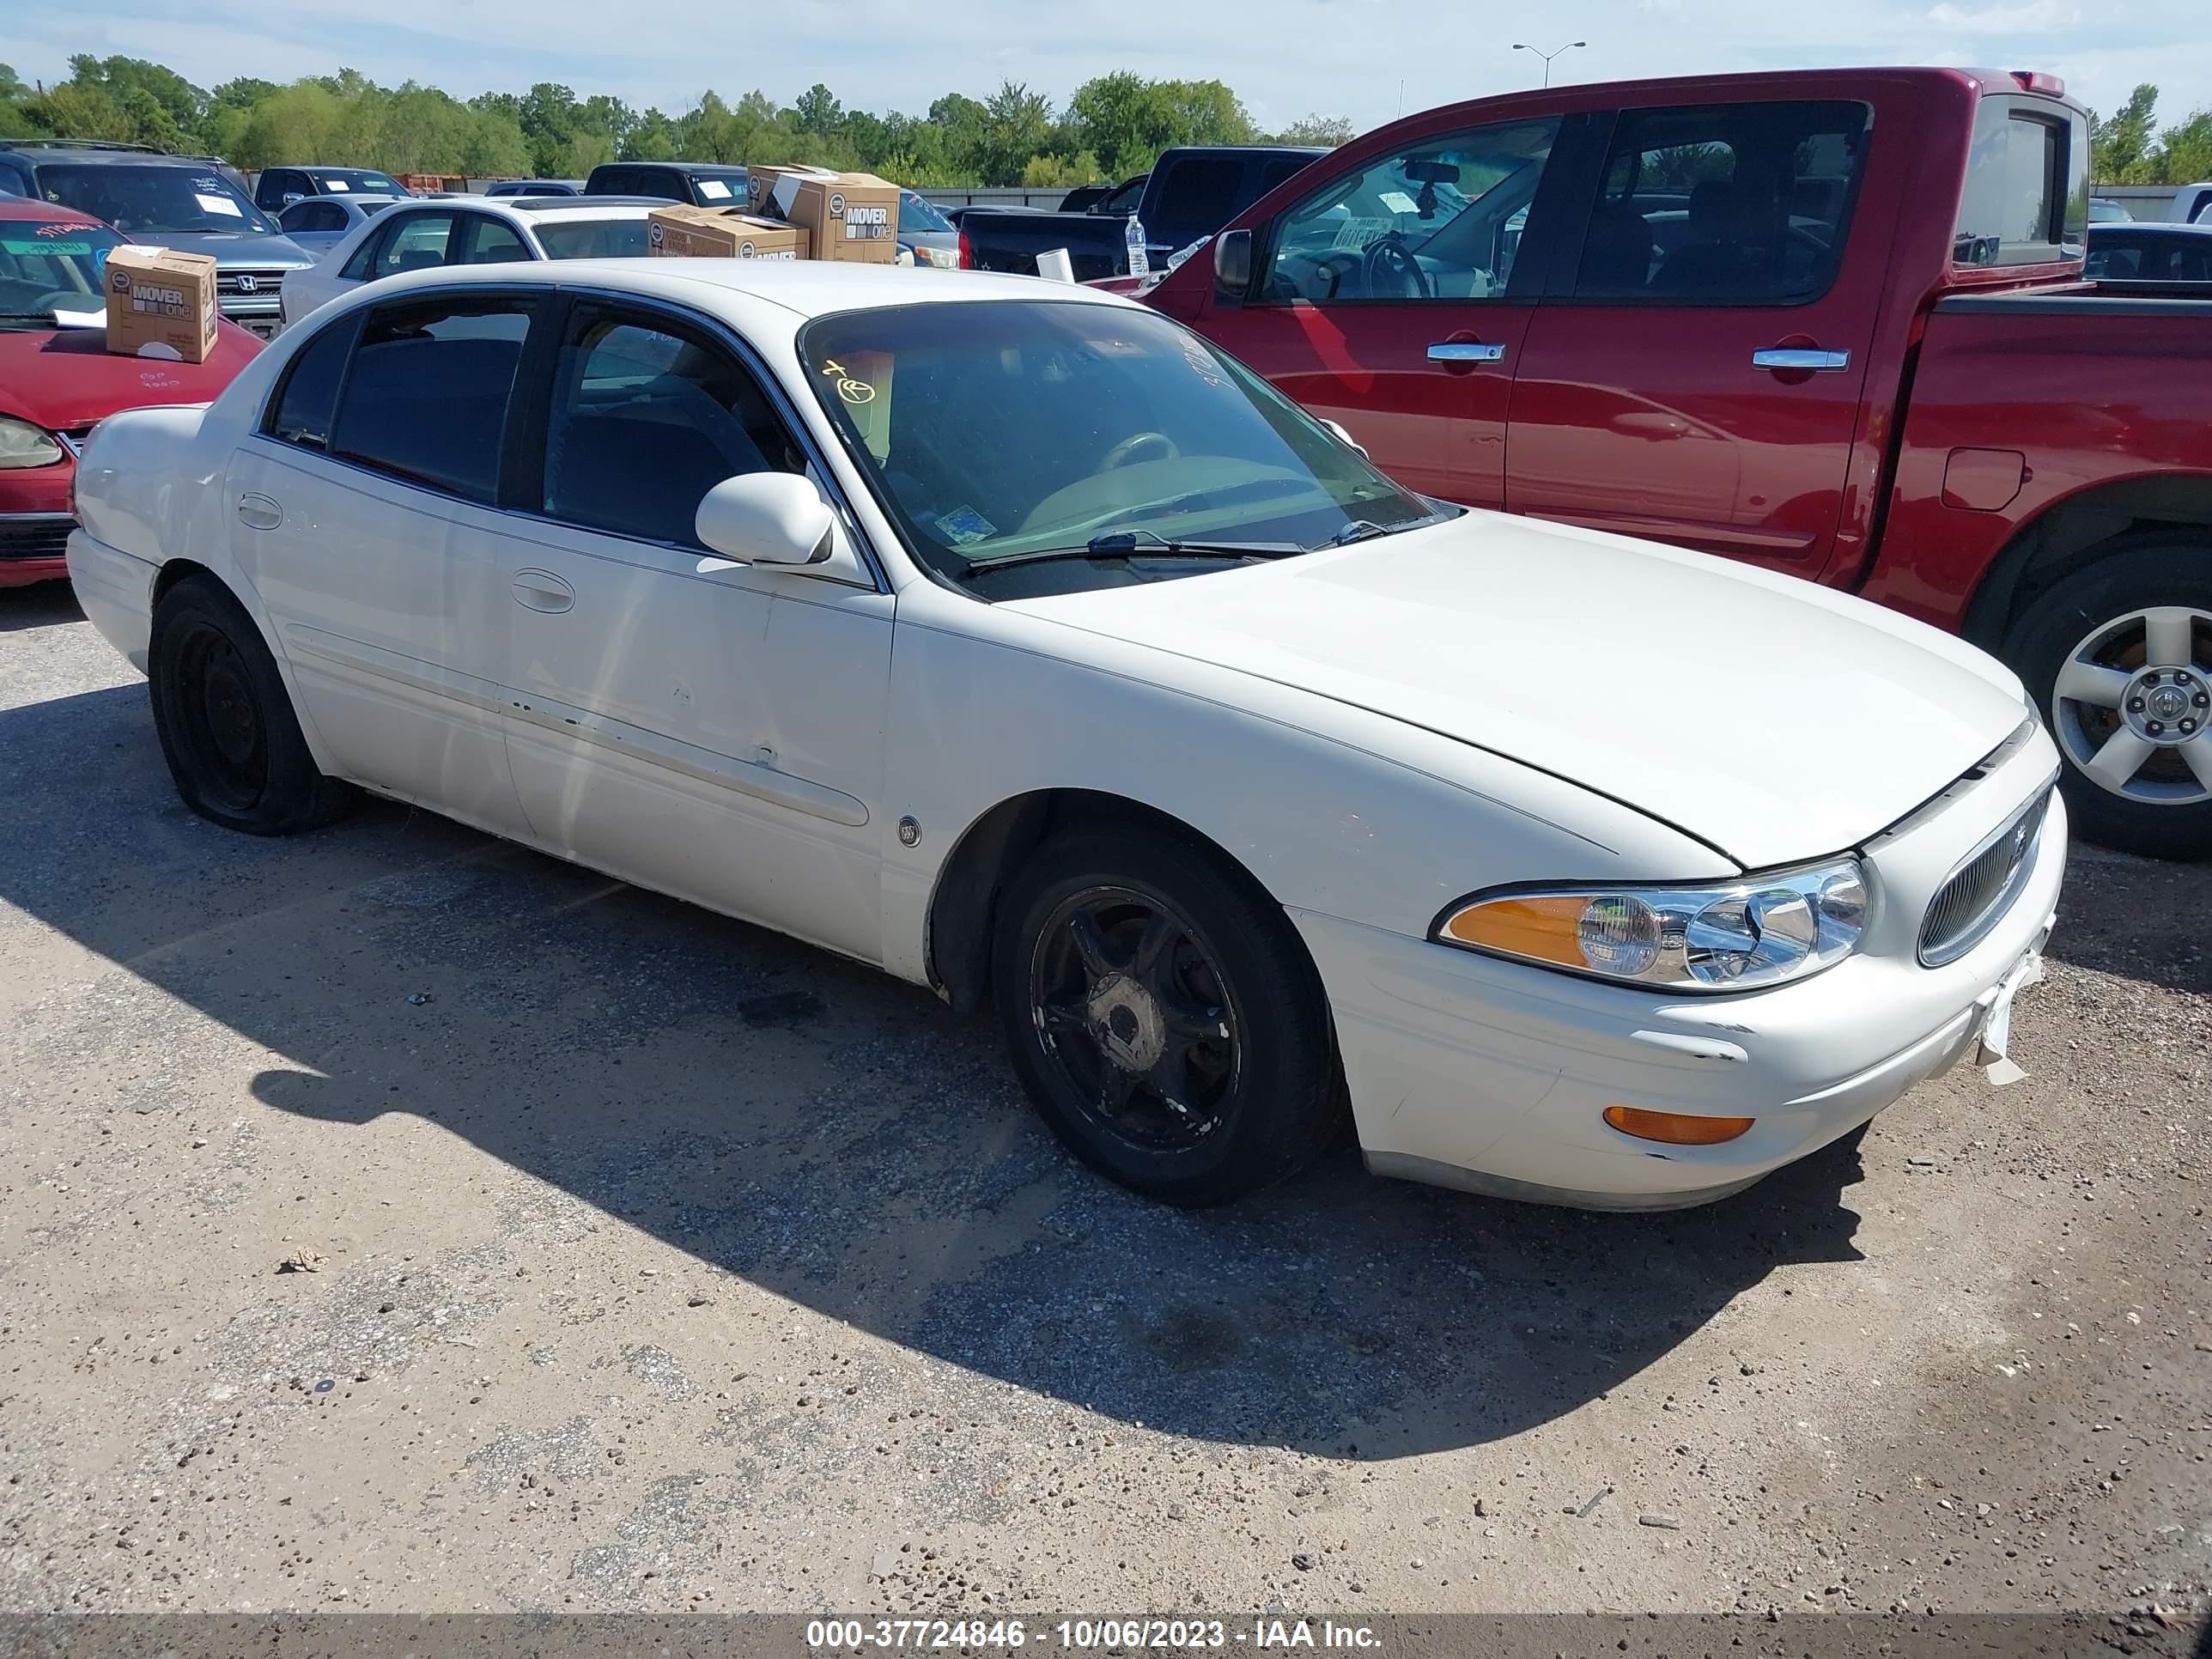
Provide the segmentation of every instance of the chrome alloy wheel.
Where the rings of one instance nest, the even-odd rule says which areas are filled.
[[[2212,613],[2185,606],[2158,606],[2135,611],[2103,623],[2074,647],[2059,669],[2051,700],[2056,738],[2076,769],[2100,787],[2130,801],[2152,805],[2190,805],[2212,798]]]

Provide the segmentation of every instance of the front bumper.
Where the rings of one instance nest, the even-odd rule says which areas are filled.
[[[1919,966],[1912,944],[1929,896],[1972,844],[2019,805],[2056,757],[2041,732],[1973,797],[1869,853],[1881,906],[1862,951],[1821,975],[1769,990],[1721,998],[1653,994],[1474,954],[1314,913],[1291,911],[1329,994],[1360,1141],[1375,1171],[1504,1196],[1605,1209],[1673,1208],[1719,1199],[1852,1131],[1912,1087],[1970,1054],[2006,981],[2050,933],[2068,842],[2063,804],[2054,796],[2030,872],[2002,920],[1962,958],[1937,969]],[[1683,1114],[1756,1119],[1740,1139],[1711,1147],[1663,1146],[1614,1131],[1600,1115],[1614,1103]]]
[[[65,544],[73,524],[69,509],[73,461],[66,459],[47,466],[0,471],[0,589],[66,577]],[[65,450],[71,441],[64,437]]]

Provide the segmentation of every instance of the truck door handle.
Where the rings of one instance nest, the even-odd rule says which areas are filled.
[[[1829,350],[1805,348],[1772,348],[1753,351],[1752,361],[1754,367],[1761,369],[1794,371],[1837,371],[1848,369],[1850,354],[1848,350]]]
[[[1496,363],[1504,361],[1506,349],[1504,344],[1449,341],[1431,343],[1426,349],[1427,360],[1442,363]]]
[[[258,492],[248,492],[240,495],[237,503],[237,515],[247,526],[260,530],[274,530],[283,523],[283,511],[280,504],[272,498]]]
[[[511,592],[518,603],[534,611],[553,614],[566,612],[574,605],[574,592],[568,583],[551,573],[537,569],[528,569],[517,573],[511,584]]]

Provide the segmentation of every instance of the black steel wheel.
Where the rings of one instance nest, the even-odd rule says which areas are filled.
[[[346,809],[352,794],[344,784],[320,774],[306,744],[277,669],[255,624],[233,596],[212,576],[193,574],[163,595],[155,611],[149,659],[149,689],[158,736],[180,797],[195,812],[226,827],[264,836],[288,833],[325,823]]]
[[[1122,1183],[1170,1202],[1195,1206],[1224,1201],[1284,1177],[1311,1158],[1342,1122],[1342,1096],[1326,1000],[1310,961],[1281,910],[1244,873],[1194,844],[1135,827],[1055,838],[1040,848],[1004,899],[993,977],[1014,1063],[1041,1114],[1077,1155]]]

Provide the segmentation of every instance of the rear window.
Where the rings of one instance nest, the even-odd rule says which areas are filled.
[[[487,296],[438,299],[380,307],[369,315],[352,358],[330,444],[331,453],[368,467],[474,501],[495,501],[507,408],[531,317],[531,301],[517,298]]]
[[[1154,222],[1145,226],[1149,240],[1176,246],[1219,230],[1244,204],[1239,199],[1248,166],[1242,156],[1198,156],[1170,162],[1159,184],[1152,210]]]
[[[645,257],[648,252],[648,224],[642,217],[617,220],[542,220],[536,227],[538,240],[549,259]]]
[[[2052,263],[2081,258],[2088,215],[2088,134],[2083,116],[2045,100],[1992,95],[1983,100],[1978,113],[1954,235],[1953,264],[1959,268],[1985,268]]]

